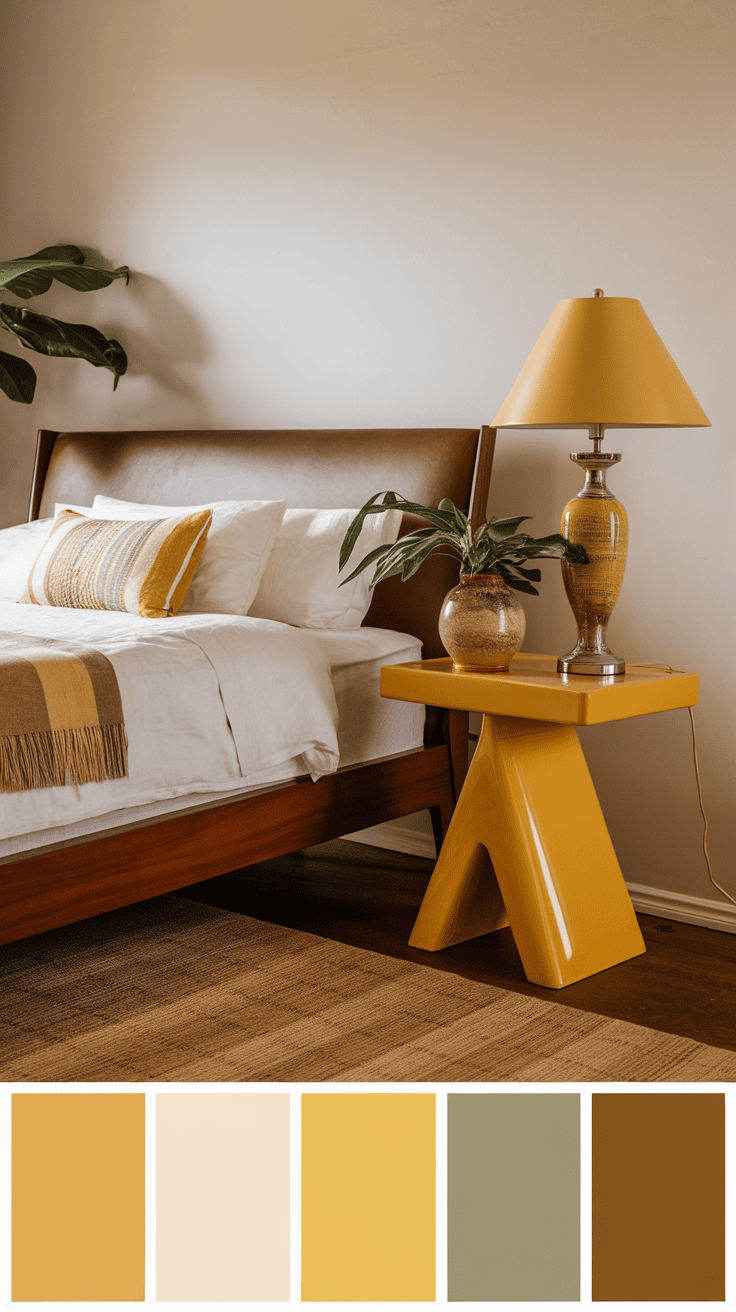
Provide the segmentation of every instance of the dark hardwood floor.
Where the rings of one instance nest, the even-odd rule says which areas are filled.
[[[647,946],[646,954],[559,991],[543,988],[527,983],[509,928],[433,953],[410,948],[407,941],[432,868],[432,861],[344,840],[337,840],[182,889],[180,896],[428,966],[575,1008],[631,1022],[736,1051],[736,936],[641,914],[639,920]]]

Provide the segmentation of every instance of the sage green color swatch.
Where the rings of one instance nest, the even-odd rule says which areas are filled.
[[[448,1301],[578,1301],[580,1297],[580,1100],[577,1094],[465,1093],[448,1095]]]

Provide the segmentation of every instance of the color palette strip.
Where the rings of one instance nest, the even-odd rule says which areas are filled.
[[[290,1224],[289,1094],[283,1093],[179,1093],[156,1095],[156,1228],[158,1301],[266,1301],[290,1299]]]
[[[194,1303],[300,1301],[290,1277],[291,1208],[297,1204],[301,1168],[301,1299],[305,1302],[434,1302],[436,1249],[443,1264],[444,1234],[436,1245],[436,1094],[406,1092],[304,1092],[244,1091],[233,1086],[219,1092],[175,1091],[149,1095],[149,1111],[157,1115],[155,1167],[148,1180],[156,1238],[156,1301]],[[472,1088],[447,1094],[447,1299],[451,1302],[579,1302],[581,1267],[580,1094],[488,1091]],[[12,1251],[12,1302],[74,1303],[145,1300],[145,1093],[13,1093],[12,1098],[12,1204],[6,1235]],[[592,1093],[592,1169],[593,1301],[640,1302],[724,1301],[726,1292],[726,1209],[725,1094],[671,1092]],[[290,1150],[290,1114],[301,1111],[301,1155]]]
[[[13,1094],[12,1105],[12,1301],[74,1302],[103,1301],[142,1301],[145,1296],[145,1187],[144,1164],[145,1134],[145,1094]]]
[[[435,1094],[381,1093],[304,1093],[302,1102],[302,1301],[435,1301]]]
[[[448,1301],[577,1301],[580,1296],[580,1100],[577,1094],[449,1094],[448,1100]]]
[[[725,1299],[725,1102],[723,1094],[628,1093],[593,1095],[593,1301],[721,1301]]]

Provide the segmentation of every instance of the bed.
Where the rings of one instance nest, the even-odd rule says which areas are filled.
[[[467,716],[428,708],[422,743],[376,757],[376,751],[408,740],[371,736],[370,725],[387,709],[377,705],[375,689],[380,662],[444,654],[436,631],[442,598],[456,580],[456,561],[437,555],[408,584],[392,578],[376,588],[361,631],[354,633],[293,631],[288,658],[319,659],[329,667],[343,727],[354,717],[354,738],[338,743],[340,766],[323,764],[284,779],[276,768],[248,788],[184,794],[137,807],[128,797],[81,819],[70,813],[65,824],[46,826],[34,839],[29,833],[6,846],[0,862],[0,942],[9,942],[428,808],[438,843],[447,826],[467,763]],[[236,498],[284,500],[289,508],[358,508],[373,493],[391,488],[421,503],[436,504],[445,495],[469,512],[474,525],[484,520],[496,432],[484,429],[291,430],[57,433],[39,432],[28,521],[49,518],[58,504],[91,505],[95,495],[180,506]],[[177,625],[204,650],[202,665],[214,663],[197,616],[152,623],[151,634],[172,625],[161,641],[173,641]],[[276,625],[256,621],[258,649],[266,661]],[[115,780],[86,788],[109,790],[127,781]],[[405,516],[399,533],[410,531],[419,521]],[[346,676],[357,662],[362,672],[358,680]]]

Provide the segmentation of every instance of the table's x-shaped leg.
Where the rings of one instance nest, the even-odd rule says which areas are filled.
[[[489,932],[509,923],[529,981],[558,989],[644,952],[645,946],[574,727],[485,714],[480,739],[411,936],[410,945],[432,951]],[[488,850],[495,872],[495,879],[477,853],[480,845]]]

